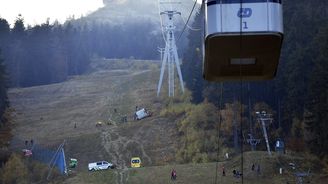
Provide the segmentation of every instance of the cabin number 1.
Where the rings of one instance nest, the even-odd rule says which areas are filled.
[[[243,23],[243,29],[248,29],[247,22],[245,20]]]

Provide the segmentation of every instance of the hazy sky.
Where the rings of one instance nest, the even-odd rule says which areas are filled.
[[[73,15],[78,19],[81,15],[85,15],[91,12],[96,10],[101,7],[103,7],[103,0],[0,0],[0,17],[7,20],[12,27],[15,20],[18,16],[18,13],[22,15],[26,24],[32,25],[44,23],[49,17],[52,24],[56,20],[62,23],[69,17]],[[201,0],[196,0],[200,3],[201,3]],[[189,0],[192,2],[193,0]],[[150,1],[156,1],[152,0]]]
[[[103,6],[103,0],[0,0],[0,17],[6,19],[12,26],[19,13],[22,15],[26,23],[30,25],[40,24],[45,22],[48,17],[51,23],[55,21],[56,19],[62,23],[69,17],[73,15],[77,18],[88,13],[97,9]]]

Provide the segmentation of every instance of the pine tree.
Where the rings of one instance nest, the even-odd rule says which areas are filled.
[[[6,72],[4,64],[4,60],[2,59],[1,48],[0,51],[0,111],[1,123],[2,121],[2,117],[8,105],[7,90],[7,81]]]
[[[317,50],[313,52],[317,55],[314,60],[315,65],[311,76],[309,88],[309,94],[307,107],[309,112],[305,115],[306,123],[306,130],[308,135],[307,140],[309,146],[311,151],[318,154],[322,156],[328,153],[328,135],[326,131],[328,130],[328,52],[327,54],[328,46],[328,25],[321,27],[318,33],[314,40],[313,45]]]
[[[25,28],[24,24],[24,20],[21,15],[19,15],[16,20],[13,28],[11,31],[11,38],[10,51],[8,54],[9,56],[7,57],[8,61],[7,60],[8,65],[7,66],[9,71],[10,77],[10,81],[11,85],[16,86],[20,86],[21,84],[21,80],[23,76],[22,73],[22,64],[25,60],[25,50],[23,44],[25,40],[26,36]]]
[[[0,16],[0,48],[4,49],[5,46],[6,48],[8,43],[10,31],[9,23],[4,19],[3,20]]]

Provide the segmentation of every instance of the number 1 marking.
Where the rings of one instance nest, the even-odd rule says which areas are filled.
[[[247,22],[243,22],[244,26],[243,29],[248,29],[247,24]]]

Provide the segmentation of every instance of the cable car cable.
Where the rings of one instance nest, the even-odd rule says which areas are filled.
[[[217,148],[216,163],[216,167],[215,171],[216,169],[215,176],[215,184],[217,184],[218,178],[218,173],[219,165],[218,167],[219,161],[219,154],[220,138],[220,131],[222,122],[222,118],[221,114],[223,97],[223,82],[220,82],[220,92],[219,105],[218,103],[219,107],[219,123],[217,127],[216,138],[217,136]]]
[[[243,154],[243,140],[242,142],[243,134],[243,130],[242,115],[243,109],[242,109],[243,91],[243,78],[242,69],[242,65],[239,65],[239,69],[240,87],[240,143],[241,161],[241,174],[242,172],[241,179],[241,183],[243,184],[244,178],[243,173],[244,175],[243,166],[244,159]],[[243,32],[242,27],[243,22],[242,17],[241,15],[239,19],[240,21],[240,58],[242,58],[242,51],[243,49],[242,40],[243,42],[242,37]],[[240,1],[240,10],[244,9],[243,8],[243,1]]]
[[[187,28],[192,31],[199,31],[202,29],[200,28],[195,28],[191,26],[190,27],[187,23]],[[181,13],[183,9],[186,13],[188,11],[186,7],[184,6],[183,5],[181,2],[180,7],[182,8],[181,11]],[[184,16],[181,15],[182,20],[185,25],[187,21],[186,20],[184,17]]]
[[[190,26],[186,23],[186,21],[182,15],[181,18],[184,23],[185,24],[186,24],[188,29],[192,31],[201,31],[201,29],[199,28],[194,28]]]
[[[194,10],[196,6],[197,2],[197,0],[195,0],[194,4],[190,13],[187,20],[186,24],[185,24],[183,29],[181,33],[178,38],[178,39],[177,41],[178,43],[181,38],[187,26],[187,24],[188,24]]]

